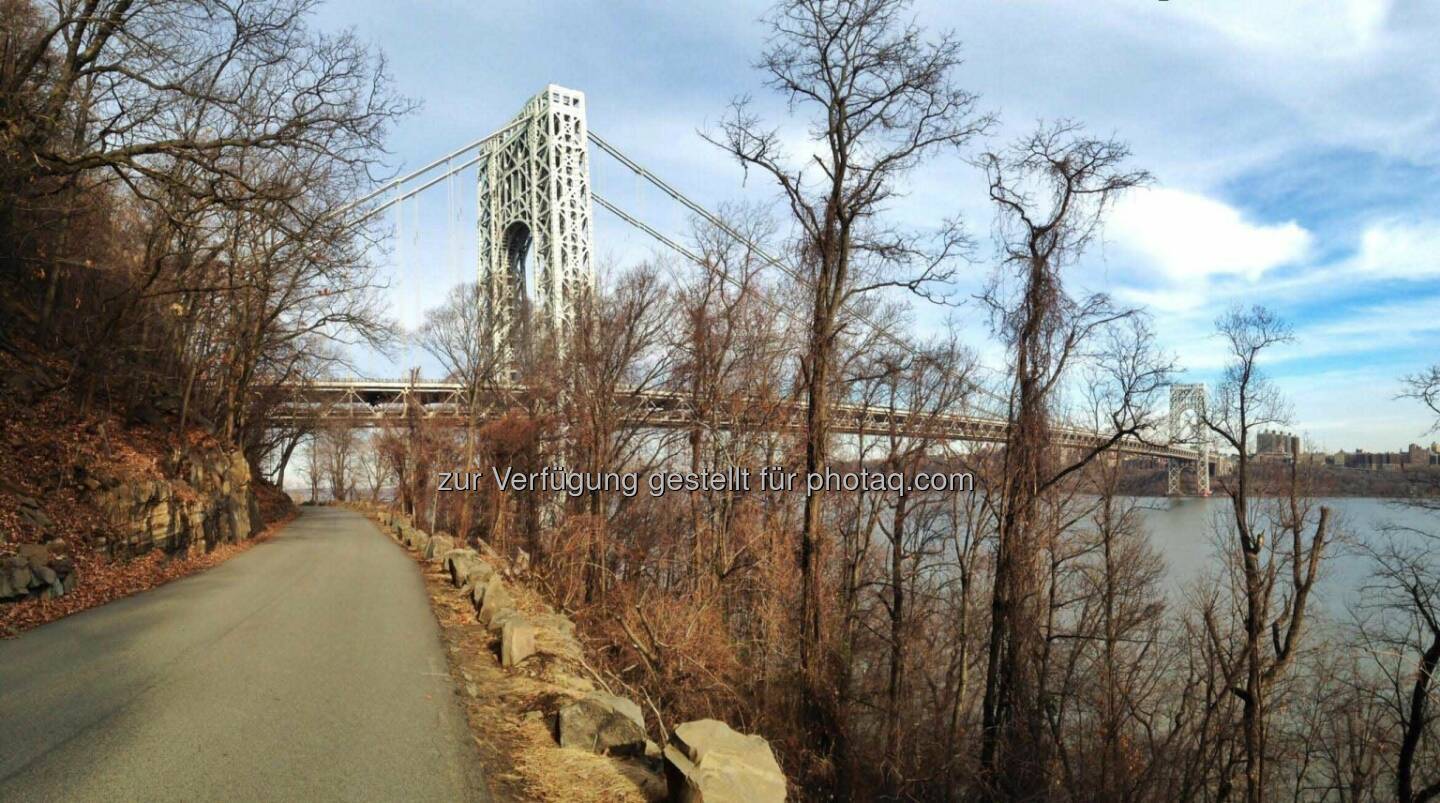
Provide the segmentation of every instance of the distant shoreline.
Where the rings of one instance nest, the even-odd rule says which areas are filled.
[[[1384,470],[1378,471],[1326,465],[1322,466],[1302,466],[1300,470],[1306,497],[1324,498],[1429,499],[1440,498],[1440,467],[1428,466],[1403,470]],[[1166,469],[1129,470],[1122,480],[1122,492],[1128,495],[1142,497],[1167,497],[1167,474]],[[1253,464],[1255,483],[1250,492],[1257,497],[1280,497],[1288,466],[1273,464]],[[1212,483],[1212,496],[1224,496],[1220,482],[1225,478],[1213,478]],[[1186,493],[1186,497],[1201,498],[1193,493]]]

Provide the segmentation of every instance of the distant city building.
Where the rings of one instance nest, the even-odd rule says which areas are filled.
[[[1384,452],[1372,453],[1359,448],[1352,452],[1339,451],[1326,462],[1333,465],[1365,470],[1392,471],[1415,469],[1432,466],[1440,466],[1440,444],[1433,444],[1428,449],[1418,444],[1411,444],[1405,452]]]
[[[1257,435],[1255,458],[1262,461],[1281,462],[1289,462],[1299,460],[1301,453],[1301,442],[1299,437],[1286,432],[1276,431],[1263,431]]]
[[[1264,462],[1287,462],[1293,460],[1303,465],[1317,466],[1321,465],[1373,471],[1397,471],[1440,468],[1440,442],[1432,442],[1428,448],[1419,444],[1410,444],[1405,451],[1391,452],[1369,452],[1358,448],[1352,451],[1341,450],[1332,453],[1318,452],[1302,452],[1298,438],[1282,432],[1265,431],[1257,435],[1255,459]]]

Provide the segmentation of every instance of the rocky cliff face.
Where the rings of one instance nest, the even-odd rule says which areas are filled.
[[[164,472],[173,479],[138,476],[121,477],[109,472],[78,469],[66,492],[74,495],[68,502],[99,513],[100,527],[81,544],[86,554],[112,558],[128,558],[158,549],[175,556],[211,551],[216,545],[248,539],[262,527],[259,506],[247,461],[242,454],[206,445],[177,452]],[[83,579],[65,535],[72,534],[50,517],[61,515],[53,504],[48,515],[38,499],[9,484],[6,491],[18,498],[18,516],[41,533],[40,542],[16,544],[12,555],[0,538],[0,602],[36,597],[52,599],[70,594]]]
[[[159,548],[171,553],[209,550],[220,543],[230,543],[248,538],[260,529],[261,519],[248,463],[240,453],[209,448],[189,450],[174,468],[179,480],[144,480],[95,485],[97,507],[105,514],[115,535],[105,544],[111,557],[128,556]]]

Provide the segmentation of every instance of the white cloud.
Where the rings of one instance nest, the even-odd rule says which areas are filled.
[[[1148,291],[1160,299],[1169,298],[1183,305],[1175,308],[1188,309],[1203,301],[1211,303],[1232,303],[1256,296],[1291,300],[1344,299],[1364,285],[1377,290],[1381,282],[1425,282],[1440,278],[1440,220],[1390,220],[1373,221],[1362,228],[1350,254],[1342,258],[1258,284],[1215,288],[1208,298],[1193,299],[1183,290]],[[1146,301],[1147,290],[1130,293]]]
[[[1440,276],[1440,226],[1433,222],[1426,225],[1393,221],[1385,221],[1369,225],[1362,233],[1358,251],[1348,267],[1369,277],[1414,280]]]
[[[1389,0],[1313,0],[1303,5],[1280,3],[1254,3],[1249,0],[1212,0],[1203,4],[1175,3],[1168,10],[1204,27],[1212,29],[1243,47],[1286,54],[1335,58],[1361,55],[1380,44],[1392,4]]]
[[[1440,296],[1430,295],[1360,306],[1335,317],[1317,321],[1298,328],[1294,342],[1277,351],[1277,358],[1285,360],[1365,354],[1386,357],[1418,350],[1431,343],[1440,332],[1440,317],[1434,313],[1440,306]]]
[[[1107,223],[1107,235],[1117,244],[1155,264],[1171,282],[1187,282],[1215,275],[1241,275],[1256,281],[1268,270],[1302,260],[1311,250],[1312,235],[1294,220],[1275,225],[1250,222],[1235,208],[1209,197],[1171,188],[1153,188],[1133,193],[1120,201]]]

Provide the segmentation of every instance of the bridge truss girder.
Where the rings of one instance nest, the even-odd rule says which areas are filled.
[[[322,419],[364,428],[398,424],[411,415],[439,425],[463,425],[467,418],[464,385],[446,382],[389,382],[369,380],[316,381],[296,388],[295,400],[278,409],[274,418],[279,422]],[[1009,436],[1009,425],[1003,420],[958,414],[932,414],[880,406],[836,404],[831,429],[840,434],[884,435],[903,432],[904,437],[959,441],[1005,443]],[[677,390],[628,390],[619,394],[622,426],[674,429],[694,426],[698,416],[689,394]],[[709,419],[706,424],[732,431],[766,429],[800,432],[806,425],[806,405],[798,400],[746,405],[732,414]],[[484,389],[475,412],[484,419],[496,417],[523,402],[524,388],[514,384]],[[1194,463],[1202,457],[1194,449],[1129,439],[1116,446],[1117,451]],[[1096,448],[1109,440],[1105,435],[1067,426],[1051,429],[1054,445],[1078,450]]]

